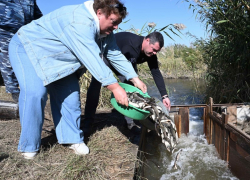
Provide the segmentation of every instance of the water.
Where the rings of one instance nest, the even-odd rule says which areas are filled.
[[[150,180],[181,180],[209,180],[213,179],[220,180],[233,180],[237,179],[229,170],[225,161],[221,160],[214,146],[208,144],[205,138],[203,130],[203,122],[202,118],[203,112],[203,108],[190,108],[190,120],[189,129],[190,131],[188,135],[182,134],[176,149],[173,154],[167,152],[165,147],[161,142],[161,138],[158,137],[155,131],[151,131],[147,137],[147,141],[145,157],[146,157],[144,172],[144,177]],[[201,104],[205,102],[202,101],[204,94],[204,82],[200,81],[195,83],[189,80],[164,80],[168,86],[171,103],[173,105]],[[148,87],[148,93],[152,96],[160,98],[158,91],[153,82],[149,82]],[[179,158],[177,161],[177,169],[173,169],[174,162],[177,154],[181,150]]]

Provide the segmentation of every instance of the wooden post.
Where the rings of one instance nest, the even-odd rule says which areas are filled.
[[[206,121],[207,113],[206,108],[207,107],[203,108],[203,131],[206,136]]]
[[[19,117],[18,114],[18,104],[17,104],[13,102],[5,101],[1,101],[0,99],[0,119],[15,119]]]
[[[213,143],[213,138],[214,132],[213,134],[214,128],[213,121],[210,119],[212,118],[209,119],[210,123],[210,137],[209,142],[210,144]],[[210,96],[209,101],[209,108],[210,106],[209,110],[209,114],[212,114],[213,110],[213,100]]]
[[[181,115],[181,133],[185,133],[185,134],[189,133],[189,108],[187,107],[183,107],[185,108],[180,108],[179,111],[179,115]]]
[[[229,139],[229,133],[225,127],[224,132],[224,150],[225,154],[224,157],[223,161],[224,159],[228,164],[229,160],[229,155],[230,151],[229,153],[230,148]],[[222,115],[222,116],[225,121],[225,126],[228,122],[229,115]]]
[[[226,119],[225,121],[226,117],[226,114],[224,113],[222,113],[222,135],[223,137],[221,139],[222,145],[221,158],[222,160],[226,160],[226,150],[224,149],[228,148],[226,146],[226,134],[225,123]]]
[[[210,110],[210,106],[207,105],[206,108],[205,112],[206,110],[205,120],[206,118],[204,126],[204,131],[206,138],[207,141],[210,145],[210,135],[211,137],[210,128],[210,123],[211,121],[209,115]]]
[[[178,136],[179,139],[180,137],[182,132],[181,131],[181,115],[175,114],[174,117],[174,121],[175,123]]]

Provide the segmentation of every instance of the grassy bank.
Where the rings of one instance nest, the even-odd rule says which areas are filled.
[[[137,148],[134,144],[130,143],[127,137],[123,135],[117,127],[113,126],[107,127],[99,131],[96,131],[91,137],[87,144],[90,149],[90,154],[85,156],[80,156],[76,155],[66,146],[58,144],[54,133],[53,132],[53,124],[46,120],[43,130],[42,146],[39,153],[34,160],[26,160],[21,157],[21,153],[17,152],[17,145],[20,133],[20,124],[19,120],[10,120],[6,121],[0,121],[0,179],[8,180],[11,179],[64,179],[97,179],[133,179],[135,163],[137,160]]]
[[[164,78],[178,79],[179,78],[187,78],[191,79],[196,78],[194,79],[204,78],[206,74],[207,68],[205,64],[204,64],[199,51],[195,48],[189,48],[185,46],[181,47],[180,47],[176,45],[172,46],[164,47],[162,49],[157,55],[159,63],[160,71],[161,71]],[[147,63],[144,63],[139,65],[139,74],[140,78],[145,79],[152,78],[150,71],[148,67]]]
[[[40,151],[34,160],[27,160],[23,159],[20,152],[17,152],[17,147],[20,135],[21,128],[19,119],[6,120],[0,119],[0,179],[55,179],[131,179],[134,175],[134,169],[137,159],[137,152],[138,144],[136,137],[125,127],[125,119],[120,113],[111,111],[113,109],[106,109],[103,111],[98,111],[95,118],[91,137],[88,140],[85,136],[85,142],[90,149],[90,154],[85,156],[77,156],[67,146],[58,144],[53,123],[50,112],[45,112],[50,114],[50,118],[46,116],[42,130],[42,145]],[[11,96],[5,92],[5,88],[0,86],[0,100],[11,101]],[[85,99],[82,97],[81,99],[83,103]],[[82,115],[82,120],[84,119],[84,115]]]

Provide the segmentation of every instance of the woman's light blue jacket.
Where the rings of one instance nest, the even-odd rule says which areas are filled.
[[[137,76],[131,64],[121,53],[117,46],[113,33],[103,38],[100,37],[99,23],[96,22],[93,16],[85,4],[81,4],[79,5],[65,6],[46,15],[37,20],[33,21],[29,24],[22,27],[17,33],[18,36],[25,49],[27,54],[33,65],[38,75],[42,80],[45,86],[52,82],[67,76],[77,71],[81,67],[86,67],[95,78],[102,83],[103,87],[117,82],[111,70],[106,66],[101,57],[102,55],[108,58],[116,70],[117,70],[128,79],[130,79]]]

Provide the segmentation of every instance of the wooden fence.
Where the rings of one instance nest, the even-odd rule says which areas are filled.
[[[180,106],[173,106],[171,110],[175,111],[174,118],[179,138],[182,133],[188,134],[189,130],[189,108],[203,108],[204,133],[206,137],[208,143],[214,145],[221,159],[226,161],[228,164],[228,166],[233,174],[240,179],[245,180],[250,180],[250,135],[249,135],[241,130],[240,126],[237,125],[237,108],[244,104],[214,104],[211,97],[209,104],[190,105]],[[227,113],[222,112],[218,113],[217,111],[225,108],[227,109]]]
[[[237,107],[243,106],[240,104],[229,105],[225,106],[227,110],[227,113],[217,113],[214,109],[223,105],[213,105],[212,97],[210,99],[210,103],[206,106],[206,110],[207,114],[204,123],[204,132],[206,136],[207,140],[209,144],[214,144],[216,148],[221,159],[225,160],[228,164],[229,167],[234,175],[240,179],[244,179],[249,180],[250,178],[250,136],[241,129],[237,122]]]

